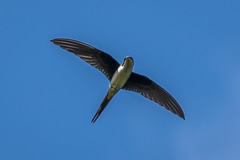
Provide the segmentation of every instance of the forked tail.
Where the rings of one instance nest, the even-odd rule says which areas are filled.
[[[108,100],[107,96],[108,98],[108,91],[104,98],[101,104],[93,118],[91,122],[94,123],[98,118],[102,112],[105,108],[112,98],[111,96]]]

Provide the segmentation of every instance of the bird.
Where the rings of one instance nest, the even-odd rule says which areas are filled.
[[[182,109],[178,103],[166,90],[150,79],[146,76],[133,72],[132,71],[134,63],[133,58],[129,56],[125,57],[122,64],[118,63],[111,55],[100,50],[85,43],[70,39],[60,38],[49,40],[63,49],[73,53],[89,64],[102,72],[110,81],[109,85],[108,90],[102,102],[94,116],[90,122],[95,123],[98,118],[101,114],[105,108],[117,92],[122,89],[130,91],[136,92],[153,101],[185,120],[185,116]]]

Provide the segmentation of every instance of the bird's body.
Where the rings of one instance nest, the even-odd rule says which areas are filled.
[[[67,50],[75,54],[88,63],[103,72],[107,77],[110,81],[108,91],[101,104],[95,115],[92,120],[92,123],[94,123],[100,115],[110,101],[117,92],[121,89],[129,90],[132,91],[137,92],[149,99],[155,102],[181,117],[181,118],[185,119],[184,114],[181,108],[174,98],[166,91],[164,89],[148,78],[139,74],[132,72],[132,67],[133,69],[134,62],[132,57],[126,57],[121,65],[114,59],[109,55],[95,48],[84,43],[68,39],[55,39],[50,41],[58,45],[62,48]]]
[[[124,62],[122,66],[121,64],[115,72],[110,82],[110,88],[115,88],[119,90],[120,89],[123,87],[129,78],[132,72],[133,64],[134,63],[132,59],[128,57],[127,57]]]
[[[102,112],[113,97],[126,83],[130,76],[132,72],[133,65],[133,61],[131,57],[126,57],[123,64],[119,66],[117,70],[115,72],[110,82],[108,91],[102,102],[102,103],[99,108],[94,117],[92,120],[93,124],[95,122],[101,113]]]

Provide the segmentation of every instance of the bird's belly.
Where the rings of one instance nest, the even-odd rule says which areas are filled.
[[[127,81],[131,74],[132,70],[132,68],[131,68],[120,66],[116,71],[114,74],[112,79],[110,83],[110,87],[116,88],[118,90],[122,88]]]

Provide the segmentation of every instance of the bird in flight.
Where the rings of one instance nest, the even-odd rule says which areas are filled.
[[[123,64],[119,64],[113,57],[106,53],[102,51],[84,43],[75,40],[59,38],[60,39],[54,39],[50,41],[68,51],[73,53],[89,64],[101,71],[109,80],[110,82],[108,90],[101,104],[93,118],[91,122],[94,123],[98,118],[102,112],[116,93],[121,89],[132,91],[136,92],[166,108],[168,110],[182,118],[185,119],[184,114],[180,106],[174,98],[165,90],[156,83],[147,77],[136,73],[132,72],[132,67],[133,69],[134,62],[133,58],[128,56],[124,58]]]

